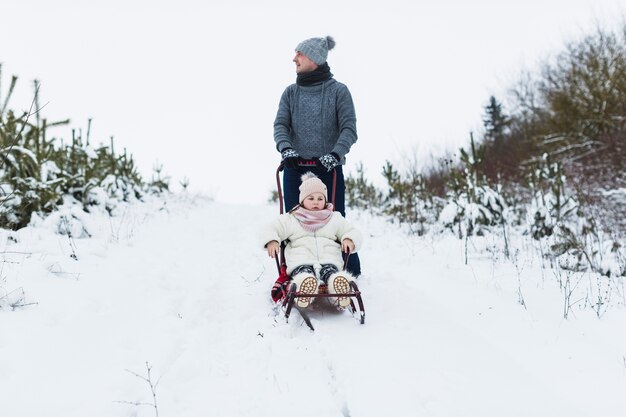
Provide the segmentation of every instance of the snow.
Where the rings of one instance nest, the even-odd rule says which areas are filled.
[[[398,227],[364,213],[349,213],[349,218],[367,237],[360,255],[365,274],[357,281],[365,299],[366,322],[363,326],[347,312],[338,312],[321,302],[310,312],[316,331],[312,333],[294,311],[288,323],[270,301],[269,290],[277,275],[274,261],[257,245],[257,230],[277,215],[278,207],[221,204],[190,196],[177,196],[162,200],[119,205],[115,217],[96,211],[88,215],[67,209],[16,232],[0,231],[2,264],[0,272],[0,399],[2,416],[155,416],[155,408],[131,403],[153,403],[146,364],[150,365],[159,416],[375,416],[390,415],[511,417],[516,416],[623,416],[626,409],[626,314],[622,296],[599,320],[593,310],[574,306],[567,320],[563,319],[563,295],[552,272],[543,268],[534,250],[517,242],[515,262],[507,261],[488,238],[471,238],[467,266],[464,243],[451,233],[410,236]],[[62,215],[76,223],[74,237],[56,233]],[[9,299],[26,305],[11,309]],[[84,229],[91,238],[77,238]]]

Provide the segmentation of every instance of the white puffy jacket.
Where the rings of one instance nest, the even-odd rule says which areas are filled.
[[[307,231],[300,224],[293,214],[283,214],[262,230],[261,236],[263,246],[274,240],[280,242],[284,240],[289,240],[285,249],[285,256],[287,268],[287,273],[291,273],[294,268],[301,265],[309,265],[334,264],[339,270],[343,269],[343,261],[341,253],[341,241],[347,237],[355,243],[355,252],[359,250],[362,244],[362,234],[355,228],[338,212],[334,212],[328,223],[314,232]]]

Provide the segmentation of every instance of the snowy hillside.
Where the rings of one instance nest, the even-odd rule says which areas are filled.
[[[515,264],[487,250],[489,243],[474,241],[469,248],[469,263],[465,265],[463,242],[449,235],[411,237],[380,219],[349,212],[349,217],[367,236],[361,255],[364,274],[359,280],[367,314],[365,326],[350,315],[320,304],[310,313],[317,331],[311,332],[295,311],[288,324],[270,301],[269,290],[277,274],[274,262],[259,246],[256,238],[259,227],[277,214],[277,207],[225,205],[197,199],[173,198],[166,203],[156,201],[120,209],[117,216],[76,214],[83,222],[73,221],[68,210],[17,232],[2,232],[0,283],[0,415],[10,417],[61,416],[65,417],[152,416],[168,417],[223,416],[427,416],[534,417],[623,416],[626,411],[626,313],[623,297],[599,320],[592,309],[571,308],[569,320],[563,320],[563,296],[551,272],[540,268],[541,261],[527,248]],[[74,229],[73,237],[85,232],[92,238],[71,238],[54,232],[61,227]]]

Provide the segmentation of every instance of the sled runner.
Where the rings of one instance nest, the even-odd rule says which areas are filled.
[[[297,290],[297,286],[286,272],[287,268],[284,254],[284,250],[286,246],[286,241],[280,242],[280,256],[275,258],[279,276],[271,290],[272,299],[277,303],[281,303],[284,309],[286,322],[289,318],[294,305],[310,329],[314,330],[308,314],[301,308],[297,306],[297,299],[301,297],[314,298],[338,298],[345,297],[349,298],[349,305],[350,309],[353,314],[359,313],[359,320],[362,325],[365,321],[365,311],[361,293],[356,283],[352,280],[349,281],[349,291],[344,293],[336,293],[330,294],[326,284],[320,283],[317,293],[302,293]],[[280,176],[280,172],[285,168],[281,162],[276,172],[277,189],[281,216],[284,212],[284,206]],[[317,166],[317,162],[313,160],[305,160],[300,163],[300,167],[313,167]],[[331,202],[334,204],[336,184],[336,172],[333,168],[333,181]],[[351,253],[347,252],[344,261],[344,270],[345,270]]]

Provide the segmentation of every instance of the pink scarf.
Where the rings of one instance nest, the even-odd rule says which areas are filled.
[[[307,231],[314,232],[328,223],[332,217],[333,211],[333,207],[330,203],[323,209],[314,211],[308,210],[301,206],[292,212],[303,228]]]

